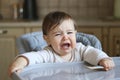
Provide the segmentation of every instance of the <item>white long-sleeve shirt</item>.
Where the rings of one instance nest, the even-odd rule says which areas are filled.
[[[85,46],[81,43],[77,43],[76,48],[72,50],[72,56],[70,60],[71,61],[67,61],[62,58],[58,55],[56,54],[52,48],[48,46],[43,49],[43,50],[35,52],[30,52],[23,54],[19,55],[21,56],[21,55],[27,58],[29,62],[29,64],[27,65],[42,63],[56,63],[71,62],[76,62],[85,61],[91,64],[96,65],[97,65],[100,60],[104,58],[108,58],[107,54],[100,50],[92,47],[90,46]]]

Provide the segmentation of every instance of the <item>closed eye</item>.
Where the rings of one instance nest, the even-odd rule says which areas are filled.
[[[71,31],[69,32],[66,33],[68,34],[73,34],[75,32]]]
[[[57,36],[61,35],[61,33],[56,33],[55,36]]]

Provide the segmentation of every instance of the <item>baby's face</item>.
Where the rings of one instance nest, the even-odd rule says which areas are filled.
[[[48,39],[46,39],[49,45],[51,45],[54,50],[58,55],[63,56],[69,53],[71,53],[71,50],[75,48],[76,46],[76,35],[75,37],[76,31],[75,32],[74,22],[72,20],[68,19],[68,20],[63,21],[60,25],[51,31],[49,33],[46,37]]]

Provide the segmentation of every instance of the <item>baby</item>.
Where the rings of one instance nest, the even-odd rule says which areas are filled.
[[[42,26],[43,36],[46,41],[48,45],[43,50],[35,52],[28,52],[17,56],[16,58],[10,66],[9,69],[9,75],[11,75],[14,71],[19,72],[25,67],[33,64],[46,63],[57,63],[72,62],[76,62],[85,61],[93,65],[99,65],[103,66],[106,71],[111,69],[115,66],[113,60],[104,52],[91,46],[86,46],[81,43],[76,43],[76,32],[77,32],[75,24],[71,16],[68,14],[64,12],[56,11],[57,12],[52,12],[45,16]]]

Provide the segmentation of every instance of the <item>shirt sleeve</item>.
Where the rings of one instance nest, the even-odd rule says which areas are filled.
[[[44,51],[31,52],[25,53],[18,56],[23,56],[27,58],[28,60],[28,65],[36,64],[41,63],[48,62],[49,60],[48,53],[47,52],[43,50]]]
[[[106,53],[101,50],[98,49],[91,46],[85,46],[81,44],[80,43],[79,49],[80,47],[79,51],[82,56],[83,60],[93,65],[98,65],[98,64],[101,59],[108,58],[109,57]]]

